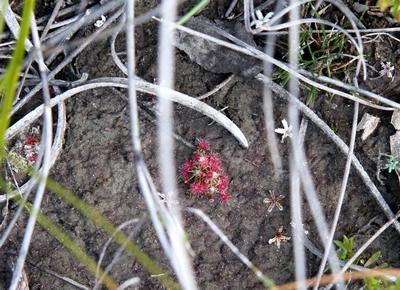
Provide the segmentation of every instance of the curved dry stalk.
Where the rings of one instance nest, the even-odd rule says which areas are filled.
[[[345,15],[350,22],[356,34],[359,30],[358,27],[362,28],[361,29],[365,28],[361,21],[357,19],[351,11],[343,2],[344,1],[334,0],[323,0],[330,3],[331,3]],[[267,24],[271,25],[277,21],[292,10],[293,9],[307,3],[315,1],[313,0],[299,0],[301,1],[297,1],[283,9],[278,13],[273,16]]]
[[[141,150],[136,91],[139,85],[135,75],[135,52],[134,29],[134,1],[128,1],[126,26],[128,67],[128,89],[131,125],[131,134],[139,183],[140,187],[145,190],[144,195],[162,246],[181,284],[184,289],[197,289],[196,283],[186,245],[179,205],[169,205],[166,211],[152,188],[151,176],[146,177],[147,169],[145,165]],[[163,87],[159,86],[155,87],[155,92],[159,97],[160,121],[159,141],[161,154],[159,155],[160,165],[161,182],[165,195],[171,199],[177,199],[177,194],[173,155],[172,122],[172,108],[171,97],[175,91],[171,89],[173,85],[173,77],[170,71],[174,64],[172,43],[173,33],[166,25],[162,25],[160,37],[160,81]],[[162,15],[170,21],[174,21],[177,7],[177,1],[162,1],[161,8]],[[162,211],[158,213],[154,211],[152,203]]]
[[[264,61],[270,62],[306,83],[317,88],[325,91],[351,100],[370,107],[382,110],[389,110],[400,109],[400,104],[396,103],[378,95],[370,93],[374,96],[375,99],[391,107],[387,107],[381,106],[344,92],[324,85],[314,81],[303,75],[286,64],[269,56],[264,53],[222,30],[217,27],[213,27],[215,31],[235,42],[240,44],[243,46],[239,46],[231,43],[211,36],[186,27],[170,23],[170,26],[195,36],[197,36],[216,43],[220,45],[257,58]],[[157,20],[163,22],[163,20]]]
[[[51,156],[50,167],[52,167],[55,163],[58,157],[61,153],[66,129],[66,110],[65,103],[63,102],[58,103],[57,123],[57,127],[55,135],[51,149]]]
[[[289,102],[288,115],[291,126],[293,126],[293,133],[291,145],[290,172],[290,192],[291,197],[290,201],[291,207],[291,214],[294,224],[302,225],[302,206],[300,188],[301,181],[303,178],[300,167],[296,162],[299,158],[295,156],[300,152],[295,147],[303,149],[303,145],[302,145],[304,137],[300,137],[299,115],[298,110],[292,102]],[[306,277],[306,260],[301,235],[296,230],[293,234],[294,243],[293,248],[293,252],[295,260],[295,276],[297,281],[303,281]],[[291,67],[296,70],[298,69],[298,57],[299,59],[298,48],[300,46],[299,33],[299,26],[295,25],[289,27],[289,36],[288,40],[289,50],[289,62]],[[296,96],[300,96],[300,91],[298,79],[295,77],[289,78],[289,90],[292,95]],[[300,16],[299,6],[295,6],[293,10],[290,11],[290,21],[295,22]],[[301,290],[306,290],[306,285],[300,282],[298,289]],[[335,272],[335,264],[331,261],[332,268]],[[290,3],[295,3],[297,0],[291,0]],[[309,207],[314,207],[311,203]],[[314,217],[316,221],[318,220]]]
[[[322,259],[317,277],[317,282],[313,290],[318,290],[320,280],[324,272],[329,252],[331,248],[336,230],[344,199],[348,180],[350,172],[353,153],[354,151],[358,120],[359,104],[357,101],[354,105],[354,111],[352,128],[349,149],[346,162],[345,169],[338,200],[337,205],[334,216],[329,237],[326,243],[324,255]],[[341,273],[344,272],[342,267]]]
[[[53,166],[61,151],[63,141],[66,128],[66,114],[65,105],[62,101],[58,105],[58,115],[57,128],[54,140],[50,151],[51,153],[51,158],[49,168]],[[0,249],[4,243],[7,239],[11,232],[19,217],[22,212],[23,207],[20,206],[1,237],[0,242]],[[35,177],[31,177],[29,181],[24,184],[20,189],[16,183],[17,191],[21,196],[24,196],[24,203],[28,197],[30,192],[37,181]],[[0,195],[0,203],[7,201],[8,197],[8,193],[4,195]],[[43,67],[43,59],[40,63],[39,57],[38,59],[39,67],[41,67],[42,72],[48,68]],[[39,160],[35,166],[36,171],[42,170],[43,172],[44,168],[39,169]],[[49,100],[49,94],[47,89],[47,97]],[[26,72],[29,70],[30,64],[29,64]],[[58,87],[54,87],[55,90],[58,91]],[[31,60],[33,60],[33,56],[31,56]],[[27,74],[24,74],[24,78],[25,78]],[[47,125],[48,130],[49,125]],[[42,78],[44,77],[42,74]],[[22,89],[22,85],[20,88]],[[36,39],[37,42],[37,36]]]
[[[278,147],[278,143],[276,135],[274,131],[275,130],[274,111],[273,103],[272,92],[270,88],[267,84],[264,84],[263,89],[263,100],[264,124],[266,129],[267,141],[269,151],[271,159],[274,169],[274,174],[276,178],[280,178],[282,173],[282,161]],[[274,58],[277,37],[273,35],[267,37],[267,44],[265,50],[265,54],[269,55]],[[268,78],[272,78],[273,70],[273,64],[267,61],[263,61],[264,69],[264,73]],[[275,8],[274,13],[279,12],[282,8],[282,3],[278,1]]]
[[[266,287],[271,287],[274,285],[271,279],[264,275],[246,256],[239,251],[239,250],[229,239],[222,231],[204,212],[199,209],[193,208],[186,208],[186,212],[187,211],[194,214],[202,219],[208,226],[221,240],[224,244],[228,246],[231,251],[247,266]]]
[[[63,34],[53,38],[49,40],[48,45],[52,46],[56,44],[56,46],[66,38],[75,33],[82,27],[87,24],[93,22],[101,16],[109,13],[112,11],[119,9],[124,5],[125,1],[123,0],[115,0],[113,1],[107,1],[103,5],[99,3],[92,7],[87,9],[78,20],[73,23],[69,28],[67,32]]]
[[[355,32],[358,43],[358,47],[360,48],[359,52],[360,58],[357,67],[357,76],[362,65],[364,78],[365,80],[367,77],[366,63],[364,57],[363,48],[363,44],[360,33],[359,33],[357,25],[362,28],[366,28],[363,25],[345,4],[340,0],[324,0],[327,2],[331,3],[345,15],[349,21]],[[276,22],[286,14],[293,11],[293,9],[298,9],[302,5],[309,2],[311,2],[314,0],[305,0],[301,1],[295,1],[290,3],[292,4],[283,9],[278,13],[273,16],[268,22],[265,27],[271,27],[272,24]],[[262,29],[264,27],[260,27],[258,30]]]
[[[47,177],[50,171],[51,159],[52,125],[52,114],[50,104],[50,97],[46,68],[41,50],[40,40],[36,25],[35,17],[32,12],[31,19],[31,27],[34,46],[36,51],[40,74],[43,85],[43,94],[44,104],[43,106],[44,116],[41,145],[44,153],[43,162],[41,170],[41,175],[32,208],[25,230],[23,239],[10,284],[9,290],[16,290],[20,279],[25,261],[29,248],[38,213],[40,209],[45,190]]]
[[[97,262],[97,266],[95,275],[96,279],[95,280],[95,284],[91,290],[97,290],[100,286],[102,282],[105,277],[111,270],[119,258],[123,251],[126,245],[138,231],[138,229],[143,223],[143,218],[141,223],[132,231],[131,231],[126,240],[118,249],[114,255],[112,260],[107,266],[102,275],[100,277],[100,271],[101,265],[106,253],[107,249],[113,240],[114,236],[124,228],[132,224],[140,222],[138,221],[140,220],[135,218],[127,221],[118,226],[112,235],[108,239],[104,245],[100,254]]]
[[[121,17],[120,21],[115,29],[115,31],[111,38],[110,44],[112,60],[113,58],[114,62],[121,71],[122,72],[126,75],[128,75],[128,71],[127,67],[123,63],[118,56],[115,49],[115,43],[116,39],[121,31],[125,24],[126,20],[125,14],[124,13]]]
[[[43,268],[38,265],[34,264],[31,262],[27,261],[27,263],[50,275],[75,287],[78,289],[85,290],[90,290],[92,289],[70,278],[59,274],[55,272],[48,269]]]
[[[51,71],[47,75],[48,80],[52,79],[67,65],[82,51],[95,39],[102,35],[102,33],[108,26],[112,24],[114,20],[118,18],[123,12],[123,9],[121,9],[108,18],[108,19],[103,26],[98,29],[81,43],[79,47],[78,47],[59,64]],[[23,99],[14,106],[11,112],[11,116],[13,115],[20,109],[37,93],[41,90],[42,86],[42,82],[30,90],[30,91]]]
[[[57,127],[51,150],[51,155],[50,168],[54,165],[57,159],[61,152],[65,134],[66,128],[66,110],[64,102],[59,102],[58,105]],[[18,189],[22,196],[25,196],[28,191],[30,191],[36,181],[36,177],[30,177],[32,178],[28,181]],[[6,202],[7,198],[12,198],[15,196],[8,193],[0,196],[0,203]],[[36,120],[39,116],[27,125],[28,126]],[[39,167],[34,170],[36,171],[40,170]],[[0,249],[2,244],[0,241]]]
[[[321,24],[327,26],[329,26],[335,29],[335,33],[341,33],[345,35],[354,46],[358,52],[359,60],[361,63],[363,67],[363,71],[366,76],[367,69],[366,64],[366,62],[363,53],[362,47],[360,47],[355,38],[348,32],[344,29],[337,25],[329,21],[324,20],[320,19],[310,18],[307,18],[303,19],[299,19],[295,21],[292,21],[281,24],[265,27],[266,28],[261,27],[260,29],[262,28],[268,31],[276,31],[280,30],[294,26],[298,26],[304,24],[309,24],[314,23]]]
[[[6,10],[1,12],[3,12],[4,19],[11,32],[15,39],[17,39],[19,35],[20,27],[17,19],[8,2],[6,0],[4,4],[0,5],[0,9],[4,9]],[[28,52],[29,51],[31,50],[33,46],[31,42],[30,42],[28,38],[25,42],[25,48]]]
[[[252,0],[244,0],[244,5],[243,3],[244,11],[244,21],[245,27],[247,32],[254,34],[255,33],[254,30],[252,30],[250,23],[250,14],[252,14],[252,18],[255,19],[254,11],[253,2]]]
[[[241,145],[247,148],[248,146],[248,142],[246,138],[239,128],[229,119],[224,115],[210,106],[194,98],[179,92],[170,89],[170,96],[171,100],[189,108],[196,110],[205,115],[226,128],[233,135],[237,138]],[[127,80],[124,78],[101,78],[90,81],[90,83],[68,90],[57,96],[52,99],[50,104],[53,106],[81,92],[92,89],[109,86],[114,87],[127,88]],[[7,139],[14,137],[19,132],[34,122],[43,112],[43,105],[40,105],[22,118],[10,127],[7,132]],[[155,95],[157,94],[158,86],[141,80],[136,80],[136,89],[139,91]]]
[[[228,84],[233,80],[234,80],[235,76],[236,75],[232,74],[223,81],[219,84],[217,85],[211,90],[207,92],[196,98],[196,99],[201,100],[205,99],[214,94],[220,90]]]
[[[177,0],[164,0],[161,4],[161,17],[167,21],[161,24],[159,37],[158,54],[158,76],[160,84],[157,90],[158,101],[157,101],[159,113],[158,118],[158,128],[157,132],[158,140],[158,153],[159,173],[162,191],[168,200],[178,201],[178,193],[176,181],[176,167],[174,155],[173,122],[173,107],[171,97],[173,92],[175,69],[175,58],[173,42],[175,36],[173,31],[167,23],[175,21],[178,6]],[[171,203],[168,207],[169,213],[174,223],[173,226],[167,226],[166,229],[170,240],[173,259],[170,261],[181,284],[183,289],[192,290],[197,289],[197,284],[195,278],[191,259],[185,246],[186,242],[186,234],[183,229],[184,225],[181,214],[181,207],[179,203]],[[134,72],[130,71],[133,77]]]
[[[388,33],[384,33],[383,32],[379,33],[370,33],[362,36],[363,38],[367,38],[367,39],[373,36],[376,36],[372,39],[364,41],[364,43],[369,43],[375,41],[377,39],[383,37],[381,36],[386,36],[398,42],[400,42],[400,39]]]
[[[345,83],[338,80],[323,76],[317,76],[305,70],[300,70],[298,71],[310,77],[312,77],[324,82],[334,85],[338,87],[346,89],[354,92],[371,98],[379,102],[383,99],[382,98],[381,96],[367,90],[348,84]],[[389,99],[384,98],[386,99],[386,104],[396,109],[399,104]],[[387,110],[392,110],[394,109],[384,108],[382,109]]]
[[[307,237],[304,230],[303,226],[297,226],[294,224],[292,224],[292,230],[298,232],[300,237],[303,239],[299,241],[301,242],[299,243],[303,244],[306,249],[311,253],[317,257],[321,259],[323,258],[323,254]],[[353,264],[348,268],[358,271],[367,271],[370,269],[357,265]],[[346,264],[342,261],[339,261],[339,265],[342,267]]]
[[[271,87],[273,91],[278,97],[287,101],[293,101],[300,111],[307,117],[327,135],[338,147],[344,154],[348,154],[349,150],[348,146],[344,143],[342,139],[335,134],[332,129],[309,108],[303,103],[299,100],[290,94],[283,88],[279,85],[269,79],[266,79],[262,74],[258,74],[256,78],[263,82],[267,82]],[[359,175],[382,210],[389,219],[393,219],[394,215],[392,211],[375,185],[355,155],[352,155],[352,163],[354,167],[357,171]],[[400,233],[400,223],[396,221],[394,223],[397,231]]]

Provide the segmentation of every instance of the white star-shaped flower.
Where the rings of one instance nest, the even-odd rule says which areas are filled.
[[[269,191],[270,196],[266,198],[264,198],[263,202],[268,205],[268,209],[267,210],[269,214],[273,210],[275,206],[276,207],[281,211],[283,210],[283,207],[280,201],[284,199],[284,195],[280,195],[276,196],[273,191]]]
[[[264,16],[260,10],[256,10],[255,12],[256,16],[257,19],[253,20],[250,24],[251,26],[255,26],[256,29],[261,27],[266,26],[266,25],[273,16],[274,14],[273,12],[269,12]]]
[[[292,127],[291,125],[289,126],[285,118],[284,120],[283,118],[282,122],[283,128],[280,128],[273,130],[277,133],[282,135],[281,142],[282,143],[283,143],[285,138],[290,137],[292,137]]]
[[[276,234],[273,238],[269,239],[268,243],[271,244],[275,244],[279,250],[282,242],[286,242],[290,240],[291,238],[283,234],[283,226],[281,226]]]
[[[391,65],[391,62],[381,62],[382,69],[379,72],[380,76],[387,76],[387,77],[392,79],[393,81],[394,76],[393,71],[394,73],[395,67]]]

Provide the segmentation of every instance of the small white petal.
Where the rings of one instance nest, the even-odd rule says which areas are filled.
[[[256,12],[255,13],[258,20],[263,20],[264,17],[263,16],[262,12],[260,10],[256,10]]]
[[[285,134],[286,132],[286,130],[282,128],[277,128],[279,129],[275,129],[274,131],[279,134]]]
[[[286,120],[287,119],[283,119],[282,122],[284,128],[287,129],[289,128],[288,124]]]
[[[268,12],[264,18],[264,21],[268,21],[269,20],[273,17],[274,13],[275,12]]]
[[[272,212],[273,209],[275,205],[274,203],[271,203],[268,208],[267,211],[268,213]]]

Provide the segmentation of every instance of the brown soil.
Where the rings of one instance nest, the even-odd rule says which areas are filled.
[[[291,242],[283,243],[280,249],[267,243],[282,225],[291,236],[288,166],[288,143],[278,144],[284,163],[284,178],[280,182],[274,179],[270,157],[267,149],[262,108],[262,86],[256,80],[242,79],[204,101],[216,108],[229,107],[223,112],[242,129],[250,144],[248,149],[242,148],[230,133],[217,124],[211,124],[208,118],[180,105],[175,105],[175,133],[194,145],[196,138],[204,138],[209,141],[213,150],[217,152],[230,179],[230,191],[232,198],[228,203],[211,205],[205,200],[188,198],[182,186],[180,193],[182,205],[201,208],[226,234],[237,247],[261,270],[279,284],[292,281],[294,277],[294,261]],[[144,200],[138,189],[133,160],[126,91],[113,89],[97,89],[76,96],[68,102],[68,128],[63,151],[52,173],[52,177],[87,202],[93,205],[116,225],[134,218],[144,218],[144,222],[134,237],[135,243],[169,273],[173,273],[162,251],[147,213]],[[204,223],[187,212],[184,216],[190,242],[195,253],[194,268],[200,289],[263,289],[262,285],[250,270],[245,267]],[[94,286],[94,276],[76,258],[48,233],[38,226],[35,231],[26,269],[32,289],[77,289],[42,271],[46,269],[71,278],[85,285]],[[345,155],[311,122],[306,133],[306,153],[319,197],[328,221],[332,221],[345,165]],[[387,221],[384,215],[354,170],[351,171],[345,202],[335,239],[344,236],[355,236],[358,246]],[[47,192],[43,204],[43,212],[57,223],[93,258],[97,259],[109,236],[52,192]],[[196,97],[206,92],[225,79],[228,75],[214,74],[191,62],[188,55],[176,50],[176,89]],[[357,138],[356,154],[371,176],[375,176],[377,155],[381,152],[389,153],[389,136],[395,132],[390,124],[390,114],[372,111],[383,119],[378,130],[364,142]],[[103,76],[123,76],[111,60],[109,41],[99,41],[76,58],[75,66],[81,73],[88,72],[91,79]],[[148,95],[139,94],[141,135],[145,158],[153,177],[157,181],[157,150],[155,118],[152,109],[156,99]],[[322,97],[317,99],[314,109],[348,144],[353,111],[351,103],[338,98],[330,99]],[[155,21],[137,28],[137,73],[144,78],[153,81],[156,75],[157,27]],[[153,277],[129,256],[124,255],[113,269],[111,276],[119,283],[135,275],[141,279],[139,289],[163,289],[157,279]],[[380,249],[384,261],[400,268],[400,245],[396,231],[390,228],[369,249],[368,254]],[[398,208],[400,201],[397,177],[392,174],[383,173],[387,179],[379,189],[395,212]],[[283,212],[275,210],[269,214],[263,200],[270,190],[285,195]],[[12,238],[1,253],[3,258],[17,250],[22,237],[26,217],[20,220]],[[309,239],[321,249],[321,245],[309,208],[304,205],[304,226],[309,232]],[[176,162],[179,166],[191,155],[192,149],[176,140]],[[286,117],[287,103],[274,99],[275,121],[277,125]],[[213,0],[202,15],[212,19],[217,17],[225,6]],[[309,277],[316,275],[320,260],[307,251]],[[158,1],[141,1],[138,14],[155,6]],[[118,245],[112,244],[102,265],[109,264]],[[124,35],[118,38],[117,49],[124,48]],[[393,58],[397,58],[397,48],[391,48]],[[195,1],[190,1],[182,7],[183,11]],[[363,108],[361,113],[371,111]]]

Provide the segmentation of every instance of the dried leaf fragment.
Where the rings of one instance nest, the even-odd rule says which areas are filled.
[[[362,141],[366,140],[375,130],[377,127],[380,121],[380,118],[374,116],[367,113],[365,113],[359,123],[357,127],[357,131],[363,130],[363,133],[361,137]]]
[[[391,122],[391,123],[394,127],[396,130],[400,130],[400,110],[395,110],[392,115]]]

